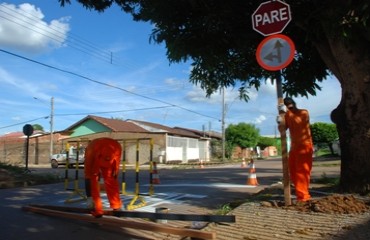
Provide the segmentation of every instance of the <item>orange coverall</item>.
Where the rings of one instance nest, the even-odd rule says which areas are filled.
[[[311,197],[309,193],[310,176],[312,168],[312,162],[313,146],[310,128],[309,119],[309,114],[307,110],[301,109],[293,109],[287,111],[285,115],[285,123],[286,127],[290,132],[291,142],[291,146],[289,154],[289,168],[290,176],[291,180],[295,187],[297,201],[308,201]]]
[[[120,164],[122,149],[120,144],[116,140],[109,138],[99,138],[90,142],[87,147],[85,153],[85,164],[84,169],[85,175],[86,193],[88,197],[91,195],[94,205],[94,210],[91,214],[96,217],[101,217],[103,214],[103,207],[100,192],[100,187],[99,180],[102,175],[104,180],[104,184],[108,199],[110,204],[110,208],[115,209],[120,209],[122,206],[122,202],[120,198],[120,193],[118,179],[119,166]]]

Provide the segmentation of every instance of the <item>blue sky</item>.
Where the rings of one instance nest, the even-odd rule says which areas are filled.
[[[23,1],[14,0],[0,4],[0,135],[21,130],[25,124],[41,124],[47,132],[50,128],[51,98],[54,97],[54,131],[64,130],[89,114],[110,118],[132,119],[153,122],[173,127],[177,126],[202,130],[203,128],[221,132],[222,106],[222,95],[218,93],[208,98],[200,88],[189,83],[190,63],[170,64],[166,57],[165,46],[148,42],[152,27],[149,23],[135,22],[116,6],[102,13],[87,10],[75,2],[63,8],[59,6],[58,1]],[[268,81],[258,92],[251,91],[249,102],[239,101],[237,89],[225,89],[225,102],[226,108],[225,125],[243,122],[255,124],[263,135],[273,135],[277,133],[276,125],[277,103],[276,87]],[[322,90],[314,97],[296,99],[298,107],[309,109],[311,116],[311,122],[330,122],[330,112],[339,104],[341,91],[338,81],[333,77],[321,84]]]

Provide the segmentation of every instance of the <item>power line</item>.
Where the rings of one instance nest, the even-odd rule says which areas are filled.
[[[92,43],[86,40],[81,38],[74,34],[66,34],[62,29],[55,26],[49,25],[43,25],[37,24],[40,20],[40,18],[25,11],[19,8],[17,11],[12,8],[7,6],[5,3],[0,6],[0,11],[8,16],[0,15],[0,17],[8,21],[30,30],[44,36],[49,38],[57,42],[62,45],[64,43],[71,43],[66,45],[68,46],[89,55],[97,58],[105,62],[109,63],[113,65],[126,67],[131,68],[138,68],[138,65],[134,64],[127,64],[125,65],[118,61],[114,61],[115,57],[113,56],[113,52],[103,50],[98,47]]]
[[[74,113],[58,114],[54,114],[54,116],[65,116],[82,115],[92,115],[99,114],[116,113],[125,112],[140,111],[151,110],[158,109],[169,108],[174,106],[161,106],[159,107],[152,107],[148,108],[132,109],[127,110],[109,111],[99,112],[81,113]]]
[[[31,21],[26,21],[25,19],[15,15],[7,11],[4,11],[4,9],[0,8],[0,12],[4,13],[9,16],[7,17],[1,14],[0,17],[20,26],[42,35],[51,39],[63,45],[65,39],[66,42],[70,42],[70,40],[64,38],[65,33],[61,31],[52,27],[48,27],[44,25],[36,25],[37,21],[39,21],[39,18],[30,14],[26,12],[24,12],[35,18],[27,16],[16,11],[11,8],[7,7],[6,5],[2,5],[2,7],[7,9],[13,12],[18,15],[20,15]],[[107,52],[105,53],[94,47],[91,47],[91,45],[87,45],[84,43],[80,44],[81,41],[77,41],[77,47],[74,47],[72,44],[68,46],[102,59],[102,60],[110,62],[111,54]],[[54,30],[52,31],[49,30]]]
[[[15,124],[2,127],[0,127],[0,129],[8,128],[10,127],[17,126],[22,124],[26,124],[27,123],[36,121],[42,119],[46,119],[50,117],[48,116],[43,116],[45,117],[41,117],[34,119],[30,120]]]
[[[81,78],[94,83],[109,87],[114,88],[127,93],[143,98],[153,101],[159,102],[164,104],[184,110],[201,116],[213,119],[220,121],[219,119],[214,117],[203,114],[186,108],[182,107],[178,105],[166,102],[165,101],[150,97],[130,91],[120,87],[116,86],[103,82],[98,81],[93,79],[74,72],[66,70],[37,61],[8,51],[1,49],[0,50],[0,51],[5,53],[34,63],[65,73]]]
[[[173,107],[171,106],[161,106],[157,107],[144,108],[136,109],[123,110],[115,111],[111,111],[99,112],[81,113],[73,113],[57,114],[53,114],[53,116],[65,116],[84,115],[91,115],[102,114],[115,113],[124,112],[137,111],[141,111],[157,109],[168,108]],[[42,117],[31,120],[25,121],[26,122],[17,123],[12,125],[1,127],[0,128],[1,129],[16,126],[27,123],[36,121],[42,119],[47,119],[51,116],[45,116],[47,117]],[[33,97],[36,99],[38,98]]]

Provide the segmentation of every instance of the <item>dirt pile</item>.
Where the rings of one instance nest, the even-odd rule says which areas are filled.
[[[352,195],[343,195],[336,194],[328,196],[317,199],[313,199],[302,204],[298,204],[286,207],[286,208],[304,212],[316,212],[332,214],[356,214],[363,213],[370,210],[370,202],[366,202],[363,200],[358,199]]]
[[[266,189],[261,193],[264,197],[260,202],[262,206],[267,207],[274,207],[295,210],[303,212],[313,212],[333,214],[358,214],[370,211],[370,196],[360,197],[354,195],[333,193],[329,193],[324,196],[315,196],[312,200],[302,203],[294,203],[289,206],[285,206],[283,198],[284,194],[282,189],[271,188],[273,189]]]

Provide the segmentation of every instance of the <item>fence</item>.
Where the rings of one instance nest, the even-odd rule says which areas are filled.
[[[10,164],[16,165],[21,164],[25,164],[26,139],[16,139],[18,140],[0,141],[0,162]],[[40,142],[38,138],[31,138],[29,142],[28,163],[31,164],[50,164],[50,142]],[[63,143],[56,143],[52,146],[54,147],[53,153],[60,152],[63,148]]]

